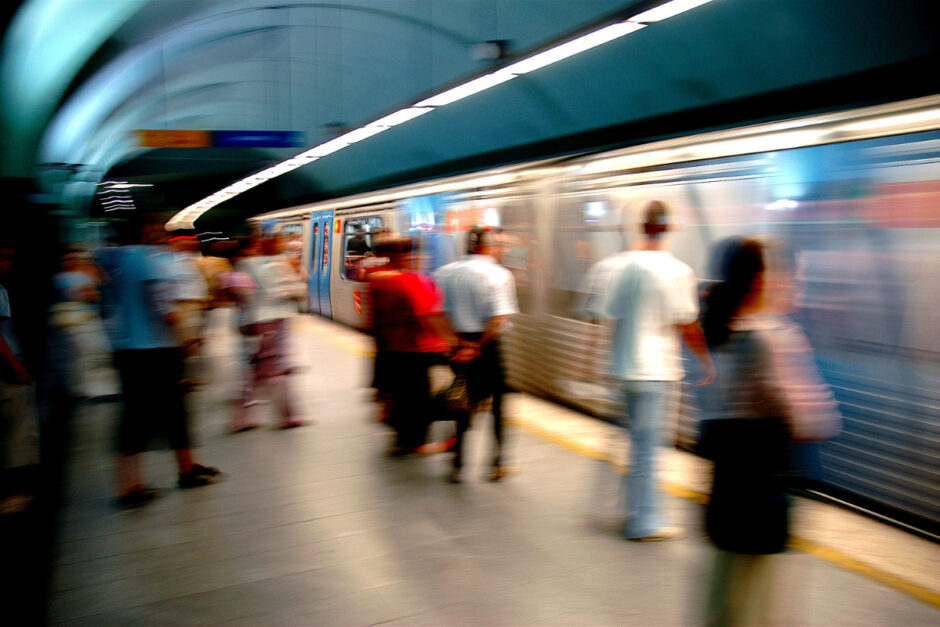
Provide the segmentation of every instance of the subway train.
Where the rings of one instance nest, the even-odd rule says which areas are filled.
[[[363,329],[369,322],[368,286],[363,280],[375,233],[381,229],[416,235],[422,242],[421,271],[428,272],[460,256],[468,227],[485,224],[503,231],[505,265],[515,277],[520,308],[504,343],[508,377],[513,388],[554,400],[605,419],[616,419],[620,410],[615,394],[596,393],[604,377],[608,331],[588,320],[580,309],[582,278],[593,263],[639,241],[639,214],[650,199],[664,201],[671,210],[670,250],[693,268],[704,287],[713,276],[709,258],[717,241],[739,234],[773,238],[787,245],[794,262],[794,319],[807,331],[820,369],[840,404],[844,425],[838,439],[808,447],[805,457],[818,486],[828,494],[930,533],[938,533],[940,510],[940,96],[716,131],[608,151],[545,159],[278,210],[254,218],[260,227],[301,240],[309,291],[308,311]],[[678,445],[693,447],[697,430],[695,405],[686,389],[676,431]]]

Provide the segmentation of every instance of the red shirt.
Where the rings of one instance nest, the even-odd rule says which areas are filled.
[[[381,350],[413,352],[445,352],[449,344],[420,319],[430,316],[443,314],[443,296],[432,279],[424,275],[394,271],[377,273],[372,276],[371,283],[375,336]]]

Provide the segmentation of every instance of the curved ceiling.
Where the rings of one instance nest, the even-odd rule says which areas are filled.
[[[3,174],[10,175],[34,163],[79,164],[79,178],[95,182],[108,173],[170,187],[172,182],[195,177],[201,184],[178,186],[172,204],[188,204],[250,172],[286,158],[303,149],[212,148],[146,149],[136,146],[133,129],[302,130],[310,146],[330,138],[342,127],[354,128],[491,67],[495,62],[473,58],[474,44],[494,40],[508,40],[510,56],[544,46],[597,21],[623,19],[657,2],[518,0],[394,0],[273,3],[250,0],[170,2],[72,0],[68,3],[26,2],[5,39],[4,77],[29,75],[14,60],[32,58],[67,30],[68,19],[54,10],[81,5],[99,12],[88,19],[99,45],[82,40],[55,54],[46,89],[32,99],[6,96],[3,111],[10,127],[12,111],[27,116],[4,151]],[[258,187],[212,210],[204,220],[248,213],[420,177],[605,145],[623,145],[702,129],[940,92],[936,4],[914,0],[717,0],[561,62],[434,111]],[[41,6],[52,12],[28,46],[16,48],[17,25]]]

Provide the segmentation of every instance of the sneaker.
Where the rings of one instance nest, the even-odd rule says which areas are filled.
[[[247,421],[240,421],[233,424],[231,430],[232,433],[239,433],[255,429],[259,426],[258,424],[253,422]]]
[[[282,421],[280,428],[283,429],[290,429],[299,427],[304,426],[310,424],[310,421],[302,419],[297,418],[293,418]]]
[[[194,464],[187,473],[180,473],[178,479],[178,484],[180,488],[188,488],[205,486],[214,482],[221,473],[218,468],[210,467],[206,467],[198,464]]]
[[[115,503],[118,508],[124,510],[139,508],[153,501],[159,494],[158,490],[151,488],[137,488],[121,495],[117,497]]]
[[[487,480],[493,482],[498,481],[507,476],[516,472],[517,468],[509,466],[500,465],[498,466],[494,466],[492,470],[487,476]]]
[[[455,468],[450,471],[447,476],[447,480],[449,483],[456,484],[462,483],[463,481],[461,470]]]
[[[417,448],[417,452],[424,455],[427,455],[451,451],[454,447],[456,443],[456,436],[441,442],[436,442],[425,444]]]
[[[666,541],[680,538],[684,536],[685,534],[683,529],[676,527],[664,527],[648,535],[640,537],[627,537],[626,539],[636,542],[649,542]]]

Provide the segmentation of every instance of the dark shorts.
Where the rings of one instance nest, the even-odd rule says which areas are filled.
[[[123,408],[117,430],[117,449],[120,454],[132,455],[163,445],[175,450],[191,449],[188,420],[181,383],[183,376],[183,352],[177,348],[140,349],[115,351],[115,363],[121,379],[123,402]]]

